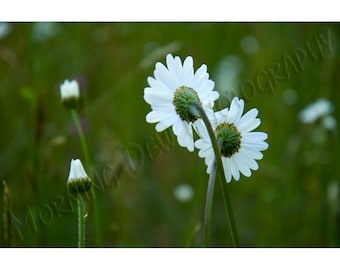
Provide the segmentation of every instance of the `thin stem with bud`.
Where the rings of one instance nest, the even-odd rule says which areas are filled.
[[[81,127],[77,111],[75,109],[71,109],[71,114],[76,127],[77,131],[78,132],[81,144],[85,159],[85,165],[89,173],[91,179],[93,179],[92,167],[90,162],[89,153],[85,138],[83,131]],[[91,188],[91,192],[93,205],[94,216],[95,222],[95,229],[97,237],[96,238],[97,246],[101,246],[102,244],[102,239],[100,230],[100,226],[98,212],[97,208],[98,209],[97,205],[95,192],[93,188]]]

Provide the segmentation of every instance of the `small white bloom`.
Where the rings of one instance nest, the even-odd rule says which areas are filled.
[[[241,47],[245,53],[246,52],[248,54],[253,54],[257,52],[259,48],[259,43],[255,36],[249,35],[247,35],[242,38],[240,42]]]
[[[59,27],[57,23],[51,22],[36,22],[34,23],[33,24],[33,39],[37,41],[45,41],[54,36],[58,33],[59,29]]]
[[[327,189],[327,198],[330,205],[333,211],[336,211],[337,209],[338,204],[339,200],[339,188],[338,181],[334,179],[328,184]]]
[[[322,126],[327,129],[330,130],[335,130],[337,127],[337,123],[336,119],[332,116],[330,115],[328,115],[322,118]]]
[[[79,86],[78,82],[75,80],[65,80],[63,84],[60,85],[60,90],[61,98],[64,99],[74,98],[78,99],[80,95]]]
[[[289,106],[296,104],[296,103],[298,100],[298,96],[295,90],[291,89],[287,89],[282,93],[282,97],[285,104]]]
[[[61,100],[64,105],[67,109],[76,109],[80,94],[79,85],[77,81],[76,80],[68,81],[70,80],[65,80],[63,84],[60,85],[60,90]]]
[[[261,151],[265,150],[269,147],[265,141],[267,138],[267,134],[263,132],[251,132],[260,125],[261,121],[257,118],[258,110],[254,108],[242,116],[244,108],[244,101],[235,97],[232,101],[229,111],[227,108],[210,115],[209,117],[217,139],[222,143],[221,153],[224,170],[227,182],[231,182],[232,177],[238,181],[240,177],[240,172],[248,178],[251,174],[251,170],[258,170],[258,165],[256,160],[262,159],[263,155]],[[202,137],[195,142],[195,146],[199,149],[199,156],[205,159],[205,163],[207,166],[207,172],[209,175],[212,171],[215,158],[214,152],[208,132],[204,125],[197,125],[198,131]]]
[[[239,77],[243,67],[242,59],[237,55],[228,55],[221,60],[217,67],[215,74],[215,81],[217,89],[220,89],[220,93],[222,98],[230,100],[236,95],[238,95],[240,88],[238,87],[239,81]],[[221,103],[221,98],[220,101]]]
[[[80,179],[88,178],[88,175],[87,175],[83,166],[80,160],[81,159],[72,159],[71,161],[70,170],[68,178],[68,182],[77,181]]]
[[[148,82],[149,86],[144,89],[144,100],[151,105],[152,111],[147,114],[146,121],[150,123],[157,123],[156,130],[160,132],[171,126],[174,133],[177,137],[179,145],[185,147],[190,151],[194,151],[194,143],[192,127],[195,127],[196,117],[192,115],[189,109],[189,105],[193,102],[200,103],[206,112],[213,111],[213,106],[214,102],[219,96],[218,91],[213,91],[214,87],[214,82],[210,80],[207,71],[207,65],[202,65],[194,74],[193,59],[190,55],[184,60],[183,65],[179,56],[173,57],[170,53],[166,57],[167,67],[158,62],[155,67],[154,77],[148,77]]]
[[[321,98],[309,105],[303,110],[300,112],[299,117],[301,122],[304,123],[312,123],[316,121],[318,119],[329,114],[333,111],[333,104],[329,101],[323,98]]]
[[[174,190],[174,195],[177,200],[183,202],[187,202],[191,200],[194,195],[194,191],[191,185],[187,184],[179,184]]]
[[[5,22],[0,22],[0,39],[4,38],[10,33],[11,29],[11,25],[9,23]]]
[[[89,190],[91,186],[91,181],[86,172],[80,160],[78,159],[72,159],[71,161],[69,174],[67,182],[67,185],[70,191],[73,192],[77,193],[81,193],[85,192]]]

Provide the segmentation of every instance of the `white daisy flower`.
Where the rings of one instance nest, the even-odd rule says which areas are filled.
[[[222,144],[221,151],[222,161],[227,182],[231,182],[232,177],[236,180],[240,180],[240,172],[248,178],[251,174],[251,170],[258,170],[258,165],[256,160],[262,159],[263,155],[261,151],[268,149],[268,144],[263,141],[267,139],[267,134],[263,132],[251,132],[260,125],[261,121],[256,117],[258,113],[257,109],[252,109],[242,116],[244,108],[244,101],[235,97],[231,102],[230,110],[226,109],[214,113],[209,116],[211,123],[216,135],[217,141]],[[197,125],[198,131],[202,137],[195,142],[195,146],[199,149],[199,156],[205,159],[205,163],[207,166],[207,172],[209,175],[212,171],[215,158],[214,152],[208,132],[204,125]]]
[[[150,123],[157,123],[156,130],[160,132],[171,126],[174,133],[177,137],[178,142],[182,147],[186,147],[191,153],[194,149],[194,141],[192,128],[198,118],[191,113],[188,106],[194,102],[200,103],[206,112],[212,112],[214,101],[219,98],[219,93],[213,90],[214,86],[214,82],[210,80],[207,71],[207,65],[202,65],[194,74],[193,59],[190,55],[184,60],[183,65],[179,56],[173,57],[170,53],[166,57],[167,67],[158,62],[155,67],[154,77],[148,77],[148,82],[149,86],[144,89],[144,100],[151,105],[152,111],[147,114],[146,121]]]

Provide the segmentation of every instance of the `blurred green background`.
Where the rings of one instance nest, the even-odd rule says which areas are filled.
[[[103,247],[199,247],[201,241],[206,189],[208,177],[203,159],[179,146],[170,131],[157,133],[153,124],[146,123],[145,116],[152,108],[142,99],[148,76],[152,76],[156,61],[164,63],[166,54],[180,55],[182,59],[189,55],[193,56],[195,69],[203,64],[207,64],[209,74],[221,96],[214,107],[221,109],[228,105],[235,94],[244,99],[246,111],[254,107],[258,108],[262,123],[257,130],[267,132],[269,146],[259,163],[259,169],[249,178],[242,176],[239,182],[233,181],[229,186],[241,247],[327,247],[340,245],[339,171],[339,149],[337,127],[325,129],[320,121],[308,124],[301,123],[298,113],[321,97],[328,99],[335,107],[331,115],[337,122],[339,117],[340,56],[339,52],[340,28],[339,24],[249,23],[0,23],[0,115],[2,122],[0,136],[0,179],[6,181],[10,193],[11,245],[18,247],[77,247],[77,219],[75,202],[65,191],[71,158],[84,159],[71,117],[60,102],[59,86],[66,79],[76,79],[80,84],[82,97],[80,111],[92,160]],[[232,247],[219,184],[217,181],[213,210],[211,247]],[[94,227],[91,199],[88,204],[87,231],[87,246],[96,246],[98,240]],[[4,216],[1,214],[1,231],[0,246],[6,246]],[[1,212],[5,211],[3,182],[1,188]]]

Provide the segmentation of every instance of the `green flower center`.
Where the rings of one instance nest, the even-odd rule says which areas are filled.
[[[188,123],[193,122],[197,120],[197,116],[193,115],[190,111],[190,110],[189,106],[195,102],[201,104],[202,104],[196,91],[192,88],[184,86],[180,86],[182,87],[177,88],[174,95],[173,103],[175,106],[176,111],[178,115],[179,115],[181,119],[187,121]]]
[[[217,127],[215,131],[216,133],[217,141],[222,143],[221,154],[225,157],[230,157],[234,154],[237,153],[240,148],[241,142],[241,138],[242,138],[241,134],[237,129],[234,124],[224,123],[223,123],[218,126]]]

